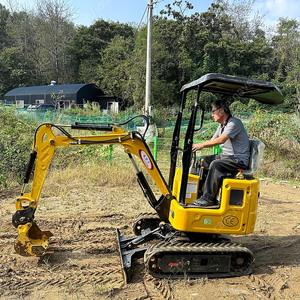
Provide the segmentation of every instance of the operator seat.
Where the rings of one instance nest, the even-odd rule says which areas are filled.
[[[244,170],[243,171],[244,178],[247,179],[251,180],[256,172],[260,168],[263,157],[263,153],[264,151],[265,145],[263,142],[258,139],[249,139],[250,147],[250,153],[248,169]],[[217,196],[217,201],[219,202],[218,206],[212,206],[209,208],[219,208],[220,206],[220,198],[221,197]],[[228,178],[233,178],[237,175],[235,174],[228,173]]]
[[[249,164],[248,169],[247,169],[243,171],[243,175],[246,177],[253,177],[254,173],[256,173],[259,168],[260,168],[263,157],[264,147],[265,149],[265,144],[261,141],[258,139],[249,139],[250,145],[250,153]]]

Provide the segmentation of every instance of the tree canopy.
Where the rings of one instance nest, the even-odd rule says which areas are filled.
[[[207,73],[215,72],[272,81],[282,89],[285,100],[281,110],[300,112],[300,55],[299,22],[293,19],[279,18],[275,34],[269,39],[270,33],[266,30],[262,16],[256,15],[251,19],[253,0],[236,0],[230,3],[226,0],[215,0],[206,12],[199,12],[188,16],[186,12],[194,6],[189,1],[177,1],[166,5],[166,9],[161,11],[159,16],[154,16],[152,44],[152,79],[151,102],[155,107],[175,105],[180,102],[180,89],[183,84],[196,79]],[[127,24],[99,19],[90,26],[77,26],[72,22],[73,10],[64,0],[43,0],[36,3],[36,8],[30,11],[7,8],[0,3],[0,63],[2,71],[0,77],[0,99],[13,87],[49,84],[51,80],[56,80],[58,84],[77,83],[96,83],[102,89],[126,100],[129,105],[140,109],[144,104],[145,88],[147,25],[138,28]]]

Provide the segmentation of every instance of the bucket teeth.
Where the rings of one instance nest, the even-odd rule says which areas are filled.
[[[45,256],[48,251],[48,248],[47,250],[42,246],[32,246],[31,251],[31,253],[35,256],[39,256],[37,257],[44,256]]]
[[[49,246],[53,244],[57,244],[58,242],[58,240],[52,240],[49,242]]]
[[[51,237],[54,235],[49,231],[42,231],[43,235],[44,233],[47,237]]]

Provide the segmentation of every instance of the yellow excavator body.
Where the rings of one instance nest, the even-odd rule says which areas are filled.
[[[203,232],[215,234],[232,234],[243,235],[251,233],[254,230],[257,212],[259,189],[259,179],[253,179],[249,180],[243,179],[225,178],[221,187],[219,205],[212,207],[199,209],[199,207],[191,205],[198,197],[196,192],[198,187],[199,177],[200,176],[189,174],[185,204],[180,204],[178,191],[180,191],[182,169],[178,168],[174,180],[173,193],[176,197],[171,202],[169,220],[171,224],[175,229],[186,232]]]
[[[149,118],[143,115],[139,115],[121,124],[105,124],[77,123],[70,125],[47,123],[41,124],[35,131],[33,146],[26,170],[20,195],[16,201],[16,211],[11,221],[18,231],[18,236],[15,242],[15,249],[18,254],[25,256],[44,256],[52,253],[52,232],[42,231],[36,223],[34,214],[38,206],[41,192],[56,147],[90,145],[122,145],[136,172],[138,182],[151,207],[155,210],[155,214],[142,214],[135,218],[133,230],[137,237],[126,238],[117,228],[117,236],[125,283],[129,281],[133,273],[133,263],[136,259],[144,258],[145,265],[151,275],[160,278],[166,278],[187,276],[191,278],[206,275],[210,277],[224,277],[248,275],[252,272],[253,254],[249,249],[236,244],[232,244],[222,237],[223,234],[245,235],[253,232],[256,222],[259,191],[259,180],[254,178],[255,164],[249,163],[250,168],[243,173],[239,171],[237,179],[234,174],[223,179],[219,194],[218,205],[204,208],[193,205],[193,201],[203,194],[198,175],[189,174],[194,134],[201,129],[204,117],[204,109],[200,103],[200,95],[202,91],[225,95],[252,98],[262,103],[275,104],[282,102],[282,94],[273,83],[220,74],[211,73],[181,87],[182,100],[175,124],[170,154],[170,167],[168,184],[165,180],[147,144],[145,136],[149,123]],[[182,117],[186,102],[187,94],[191,90],[197,90],[197,95],[186,131],[183,148],[179,147]],[[121,127],[136,118],[142,118],[146,128],[143,134],[137,131],[125,132]],[[143,173],[135,162],[135,157],[141,161],[161,193],[159,198],[154,194]],[[90,130],[94,135],[84,136],[74,136],[71,130]],[[259,152],[260,142],[250,151],[260,159]],[[32,173],[34,173],[30,192],[24,193]],[[160,243],[152,242],[150,246],[138,247],[151,240],[164,240]],[[196,129],[197,111],[201,111],[200,126]],[[178,153],[182,151],[181,168],[177,168]],[[94,132],[105,132],[99,135]]]

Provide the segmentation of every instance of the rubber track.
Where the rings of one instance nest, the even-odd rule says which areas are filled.
[[[249,275],[252,270],[251,266],[254,260],[252,252],[248,249],[238,244],[228,243],[198,243],[176,242],[172,243],[164,241],[160,243],[151,245],[146,252],[144,258],[145,264],[148,271],[153,277],[160,278],[181,278],[185,275],[191,278],[195,278],[202,277],[205,275],[209,278],[233,277],[240,276]],[[154,272],[150,266],[151,258],[155,258],[163,253],[167,254],[178,253],[185,253],[188,255],[194,254],[196,255],[200,253],[207,254],[207,253],[211,254],[215,253],[222,254],[230,253],[228,254],[241,253],[250,254],[253,260],[249,264],[245,270],[236,271],[231,271],[227,273],[200,274],[183,274],[182,272],[176,273],[168,273],[166,274]]]
[[[159,218],[158,214],[155,212],[147,212],[145,213],[140,213],[134,217],[134,221],[132,222],[135,222],[141,219],[147,218],[148,219],[155,219]]]

